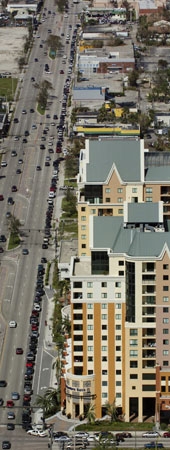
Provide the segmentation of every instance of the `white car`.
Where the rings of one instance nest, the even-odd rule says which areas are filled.
[[[35,303],[34,302],[33,308],[34,310],[40,312],[41,310],[41,308],[39,304]]]
[[[55,197],[55,193],[52,191],[50,191],[49,194],[49,198],[54,198]]]
[[[7,166],[7,162],[5,161],[1,161],[1,167],[6,167]]]
[[[39,431],[37,430],[28,430],[27,433],[28,434],[35,436],[39,436]]]
[[[150,432],[146,432],[142,434],[142,437],[147,438],[155,438],[160,436],[159,432],[153,431],[148,431]]]
[[[42,431],[38,431],[38,436],[40,437],[44,437],[48,436],[48,431],[46,430]]]
[[[9,327],[12,328],[16,328],[17,326],[17,322],[15,321],[10,321],[9,323]]]

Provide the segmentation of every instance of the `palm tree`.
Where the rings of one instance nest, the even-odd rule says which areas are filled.
[[[59,408],[60,410],[60,390],[56,390],[55,388],[51,388],[50,386],[46,392],[46,397],[51,401],[52,409],[55,409],[56,412]]]
[[[44,416],[47,417],[51,410],[51,401],[50,397],[46,396],[46,392],[44,395],[44,396],[37,395],[35,403],[35,406],[39,406],[43,411],[43,418]]]
[[[105,405],[105,406],[107,410],[107,414],[110,416],[111,422],[117,421],[117,416],[118,418],[116,404],[115,398],[114,401],[111,403],[107,402]]]
[[[86,412],[86,417],[88,421],[89,424],[93,424],[95,421],[96,416],[95,411],[95,405],[91,403],[90,405],[89,403],[89,406]]]

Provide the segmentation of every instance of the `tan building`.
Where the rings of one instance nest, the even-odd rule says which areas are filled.
[[[115,399],[119,413],[124,415],[126,422],[135,415],[140,423],[145,417],[149,415],[159,422],[162,411],[167,411],[164,404],[169,404],[168,395],[170,371],[169,341],[168,336],[170,331],[169,318],[170,299],[169,294],[170,258],[170,233],[164,231],[163,220],[163,205],[161,201],[157,204],[141,203],[126,204],[124,217],[92,216],[91,223],[91,247],[90,256],[72,259],[71,290],[72,328],[72,367],[66,374],[66,413],[74,417],[84,414],[88,404],[95,404],[96,417],[100,417],[106,413],[106,402],[112,403]],[[159,385],[159,398],[157,398],[157,391]],[[159,408],[159,418],[155,413]]]

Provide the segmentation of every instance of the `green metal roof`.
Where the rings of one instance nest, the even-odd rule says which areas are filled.
[[[158,223],[160,222],[159,217],[159,203],[154,203],[150,202],[148,203],[128,203],[127,206],[127,223],[143,223],[147,224]]]
[[[162,182],[166,183],[166,181],[169,182],[170,180],[170,166],[165,166],[161,165],[163,166],[153,166],[148,168],[145,175],[145,181],[148,182],[156,181],[157,183]]]
[[[141,182],[141,165],[140,144],[140,140],[130,139],[114,139],[110,140],[105,139],[97,140],[89,140],[89,163],[87,163],[86,180],[88,183],[93,182],[97,182],[104,183],[114,163],[118,171],[122,180],[126,182]]]

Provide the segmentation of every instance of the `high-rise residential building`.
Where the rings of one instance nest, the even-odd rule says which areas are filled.
[[[83,415],[90,403],[95,405],[96,417],[101,418],[106,412],[106,402],[112,403],[115,399],[118,411],[127,422],[134,414],[139,422],[149,415],[159,422],[161,416],[166,419],[170,412],[170,356],[169,345],[170,323],[169,315],[170,309],[169,283],[170,271],[170,233],[168,229],[168,215],[164,214],[165,201],[161,201],[163,194],[169,203],[170,179],[168,172],[169,159],[166,154],[164,158],[159,155],[159,165],[157,156],[145,154],[142,140],[107,140],[86,142],[86,148],[80,154],[78,214],[79,222],[79,240],[87,242],[85,250],[79,249],[79,256],[71,260],[71,312],[72,334],[72,357],[71,368],[65,373],[66,413],[73,417]],[[154,202],[145,200],[146,188],[152,185],[152,192],[148,194],[150,199],[154,190],[155,194]],[[121,214],[118,214],[118,195],[121,195]],[[107,194],[111,200],[105,203]],[[123,189],[120,194],[117,189]],[[87,238],[82,238],[83,232]],[[109,214],[108,209],[112,210]]]

